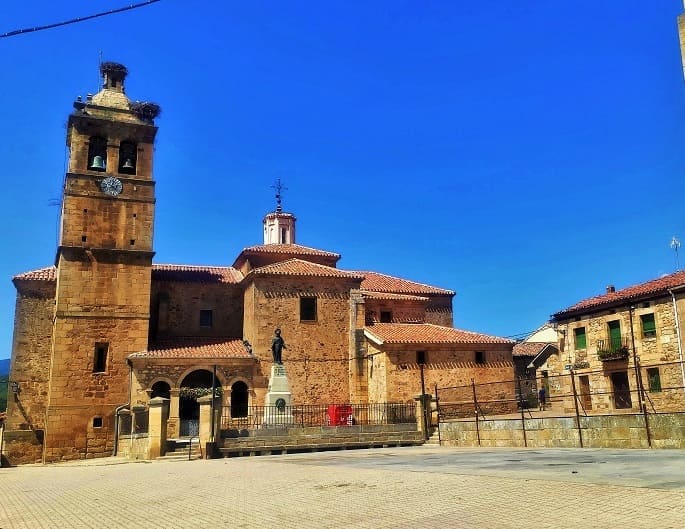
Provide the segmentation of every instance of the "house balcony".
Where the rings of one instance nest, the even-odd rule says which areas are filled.
[[[597,340],[597,355],[599,360],[603,362],[615,360],[627,360],[629,356],[629,341],[628,337],[622,337],[618,338],[614,338],[605,340]]]

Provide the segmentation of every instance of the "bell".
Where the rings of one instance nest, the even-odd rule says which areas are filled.
[[[131,159],[129,158],[127,158],[124,163],[122,167],[124,169],[134,169],[134,166]]]
[[[101,170],[105,169],[105,164],[103,160],[103,157],[99,155],[95,155],[97,156],[94,156],[92,164],[90,168],[93,169],[97,170]]]

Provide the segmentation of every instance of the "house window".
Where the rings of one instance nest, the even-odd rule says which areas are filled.
[[[213,311],[211,310],[200,310],[200,327],[212,327],[213,321]]]
[[[103,421],[102,417],[94,417],[93,420],[93,427],[96,428],[101,428],[103,425]]]
[[[574,337],[575,349],[578,350],[586,349],[586,332],[585,327],[579,327],[574,329]]]
[[[478,364],[484,364],[486,363],[485,352],[483,351],[475,351],[475,363]]]
[[[640,316],[641,321],[642,325],[642,334],[643,338],[647,338],[656,337],[656,329],[654,313],[648,313]]]
[[[424,365],[427,363],[426,360],[426,352],[424,351],[417,351],[416,354],[416,361],[418,365]]]
[[[93,373],[101,373],[106,371],[108,351],[109,343],[96,343],[95,347],[94,356]]]
[[[659,369],[657,368],[647,368],[647,375],[649,387],[649,392],[661,392],[662,390],[660,378]]]
[[[392,321],[392,312],[390,311],[380,311],[380,322],[383,323],[391,323]]]
[[[317,298],[313,297],[300,297],[300,321],[316,321],[317,317]]]

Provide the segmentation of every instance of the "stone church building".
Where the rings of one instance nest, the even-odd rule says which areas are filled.
[[[491,380],[507,380],[513,377],[512,344],[509,340],[453,328],[452,291],[374,272],[338,269],[339,254],[297,244],[295,215],[282,210],[279,192],[275,210],[264,215],[264,243],[245,248],[230,267],[154,264],[153,236],[155,189],[152,167],[158,105],[131,102],[124,91],[126,68],[116,63],[102,63],[103,87],[98,94],[76,102],[67,126],[68,166],[64,181],[59,240],[54,265],[14,276],[17,295],[10,381],[17,389],[9,394],[4,453],[14,463],[106,456],[113,453],[121,412],[160,396],[169,399],[167,437],[190,435],[197,415],[196,396],[213,385],[221,388],[223,404],[236,416],[252,405],[263,405],[272,364],[271,341],[275,328],[281,328],[287,346],[282,353],[295,404],[365,403],[410,401],[421,392],[419,364],[427,387]]]

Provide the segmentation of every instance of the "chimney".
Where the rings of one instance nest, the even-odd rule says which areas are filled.
[[[607,285],[606,288],[606,292],[607,294],[612,293],[614,293],[616,290],[614,285]]]

